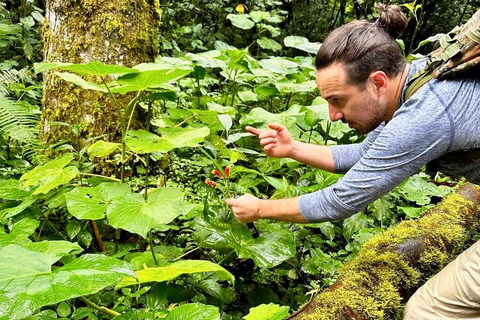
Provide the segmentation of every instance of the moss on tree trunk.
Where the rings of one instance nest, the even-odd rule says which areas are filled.
[[[466,184],[450,195],[432,209],[426,212],[417,220],[405,221],[368,241],[356,257],[344,266],[335,284],[317,296],[289,319],[304,320],[308,319],[323,320],[365,320],[400,319],[404,301],[422,284],[431,276],[437,272],[463,250],[466,243],[474,237],[480,222],[480,188],[471,184]]]
[[[46,0],[46,16],[44,30],[44,61],[51,62],[85,63],[96,61],[130,67],[143,62],[152,62],[158,54],[158,45],[157,32],[160,19],[159,0]],[[62,80],[51,72],[45,72],[44,77],[44,88],[42,118],[42,135],[44,142],[51,144],[63,139],[70,140],[76,148],[81,148],[87,139],[104,135],[103,140],[115,141],[118,136],[118,117],[116,108],[111,97],[98,92],[85,90]],[[132,96],[117,97],[121,104],[127,104]],[[101,83],[101,79],[89,79]]]

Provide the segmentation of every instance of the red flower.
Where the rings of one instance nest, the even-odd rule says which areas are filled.
[[[223,177],[219,170],[215,169],[211,171],[213,172],[211,173],[218,175],[222,180],[223,178]]]
[[[226,179],[227,178],[229,178],[229,174],[231,167],[229,166],[227,166],[224,171]]]
[[[216,183],[207,178],[205,181],[205,183],[211,186],[216,187]]]

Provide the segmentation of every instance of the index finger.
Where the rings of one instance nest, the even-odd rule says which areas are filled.
[[[258,136],[262,131],[262,130],[249,126],[245,127],[246,130],[251,133]]]

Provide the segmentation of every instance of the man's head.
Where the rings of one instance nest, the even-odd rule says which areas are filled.
[[[359,132],[364,133],[371,131],[385,119],[387,112],[385,104],[388,100],[383,95],[390,94],[392,90],[388,90],[389,79],[395,78],[404,70],[406,62],[400,48],[394,39],[405,29],[407,21],[405,17],[398,6],[388,6],[378,5],[381,11],[379,19],[375,22],[370,22],[363,20],[355,20],[335,30],[329,35],[320,48],[315,60],[317,71],[317,84],[323,97],[328,100],[330,108],[330,116],[333,121],[340,120],[347,122]],[[342,96],[343,100],[333,100],[343,91],[349,93]],[[352,107],[355,102],[356,108],[342,112],[344,107]],[[360,119],[356,113],[365,114]],[[331,95],[334,90],[337,96]]]

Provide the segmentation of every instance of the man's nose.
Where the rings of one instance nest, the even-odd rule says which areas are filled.
[[[343,116],[344,116],[342,112],[331,104],[328,105],[329,111],[329,117],[332,122],[337,121],[343,118]]]

